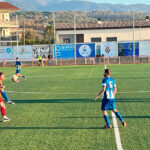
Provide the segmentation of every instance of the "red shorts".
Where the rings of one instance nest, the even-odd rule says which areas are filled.
[[[0,102],[3,102],[2,98],[0,98]]]

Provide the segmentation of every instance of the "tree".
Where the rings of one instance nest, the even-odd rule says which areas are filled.
[[[49,40],[52,45],[54,42],[54,26],[52,25],[48,25],[44,31],[44,43],[49,43]]]
[[[40,42],[39,38],[34,30],[28,30],[27,32],[26,30],[25,36],[25,40],[26,44],[39,44]]]

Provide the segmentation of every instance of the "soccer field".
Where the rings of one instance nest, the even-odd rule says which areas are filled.
[[[40,67],[27,67],[22,69],[22,74],[27,76],[27,80],[20,79],[20,83],[15,83],[10,80],[11,75],[15,73],[15,68],[1,68],[1,71],[6,72],[6,78],[4,82],[8,96],[17,104],[15,105],[10,105],[6,104],[7,110],[7,116],[11,118],[11,121],[6,123],[0,122],[0,150],[81,150],[117,150],[114,128],[105,130],[103,128],[105,124],[103,117],[100,110],[101,103],[101,99],[94,103],[94,98],[101,88],[101,81],[103,77],[104,65],[98,65],[96,66],[74,66]],[[106,66],[112,70],[112,76],[116,81],[118,89],[118,92],[116,96],[116,106],[127,123],[127,128],[123,128],[119,120],[117,119],[122,146],[124,150],[150,150],[150,128],[149,130],[150,121],[150,64],[137,64],[135,65],[110,65]],[[111,115],[109,111],[110,120],[113,126]]]

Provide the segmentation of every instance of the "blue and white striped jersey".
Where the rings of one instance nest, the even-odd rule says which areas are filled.
[[[16,61],[16,70],[20,70],[21,68],[21,61]]]
[[[103,79],[102,84],[103,87],[106,87],[106,89],[103,95],[103,99],[107,100],[108,99],[115,99],[115,94],[114,90],[115,86],[116,86],[115,81],[113,78],[107,77]]]

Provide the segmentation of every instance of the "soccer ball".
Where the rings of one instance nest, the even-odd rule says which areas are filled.
[[[11,78],[12,81],[15,82],[17,81],[18,77],[17,75],[13,75]]]

